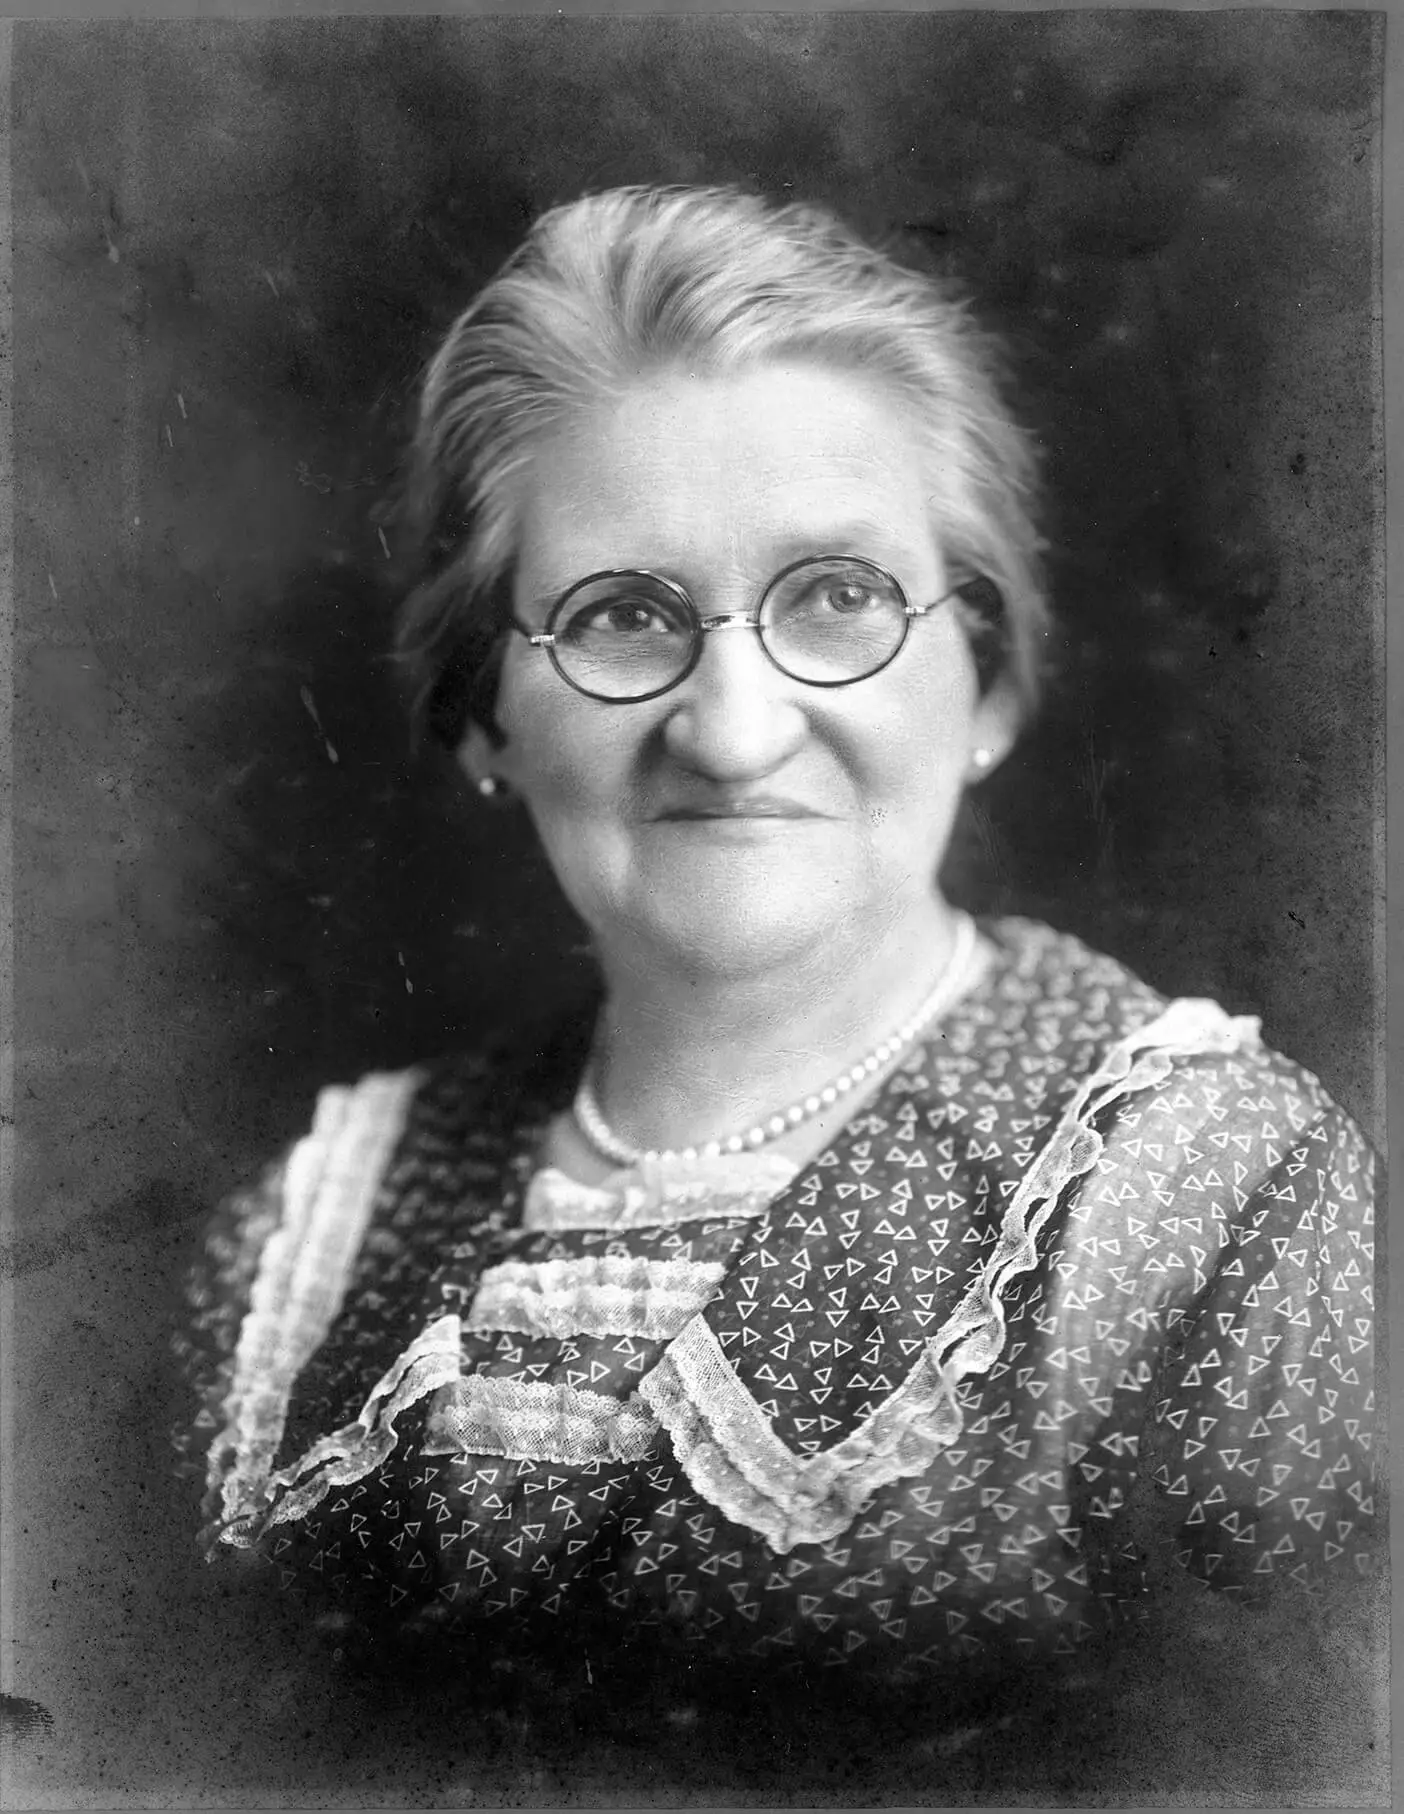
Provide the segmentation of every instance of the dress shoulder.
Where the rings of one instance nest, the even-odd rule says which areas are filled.
[[[298,1373],[324,1338],[341,1305],[389,1164],[424,1078],[420,1070],[369,1074],[352,1086],[330,1086],[319,1092],[310,1129],[250,1186],[232,1193],[219,1205],[186,1286],[187,1324],[175,1337],[176,1354],[198,1407],[188,1427],[175,1432],[183,1471],[204,1476],[206,1518],[223,1519],[233,1514],[227,1483],[268,1469],[281,1439],[287,1396]]]
[[[981,919],[980,928],[997,946],[1010,973],[1050,997],[1105,994],[1132,1001],[1154,1013],[1164,1007],[1168,998],[1119,959],[1089,944],[1074,934],[1026,916],[1006,915]]]
[[[449,1053],[430,1063],[324,1088],[317,1097],[311,1128],[251,1184],[227,1197],[212,1216],[202,1254],[186,1280],[187,1321],[173,1340],[194,1415],[174,1433],[180,1470],[203,1482],[206,1533],[237,1533],[255,1511],[287,1438],[297,1434],[290,1416],[294,1384],[320,1353],[347,1303],[374,1298],[388,1306],[397,1293],[414,1293],[427,1263],[472,1229],[493,1229],[515,1213],[508,1160],[550,1110],[558,1074],[578,1043],[578,1027],[526,1029],[515,1038]]]

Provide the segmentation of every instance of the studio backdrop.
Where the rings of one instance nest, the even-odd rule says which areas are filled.
[[[1242,12],[425,19],[15,26],[12,62],[17,1154],[7,1263],[17,1296],[8,1357],[14,1414],[9,1618],[14,1689],[51,1710],[73,1789],[184,1782],[210,1765],[175,1667],[151,1659],[171,1547],[192,1541],[164,1520],[157,1401],[172,1280],[207,1204],[303,1126],[317,1085],[430,1055],[589,986],[589,954],[521,820],[482,809],[445,756],[416,752],[388,654],[401,554],[385,506],[418,370],[436,337],[544,206],[620,182],[722,182],[825,201],[917,263],[956,274],[1008,340],[1049,484],[1054,673],[1042,717],[964,822],[948,882],[968,906],[1048,918],[1125,960],[1160,988],[1250,1011],[1378,1137],[1376,949],[1382,622],[1377,266],[1379,14]]]

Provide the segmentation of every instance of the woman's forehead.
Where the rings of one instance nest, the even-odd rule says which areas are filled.
[[[853,374],[806,366],[772,366],[725,377],[671,373],[640,381],[606,403],[595,404],[539,441],[525,474],[518,567],[528,585],[566,583],[595,566],[674,567],[681,563],[753,571],[831,549],[911,564],[929,555],[934,520],[931,475],[909,416],[886,388]]]

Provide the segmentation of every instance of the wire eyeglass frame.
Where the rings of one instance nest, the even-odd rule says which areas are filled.
[[[913,605],[897,578],[878,563],[856,555],[824,554],[804,557],[784,567],[769,580],[754,611],[702,615],[680,583],[644,568],[604,569],[582,577],[558,597],[548,613],[543,629],[537,632],[513,614],[509,623],[532,647],[545,650],[560,678],[576,692],[605,704],[635,704],[661,697],[685,682],[700,663],[706,634],[723,629],[754,629],[763,652],[777,670],[802,685],[828,689],[851,685],[875,676],[891,664],[905,647],[913,621],[926,617],[979,581],[977,576],[965,579],[929,604]],[[767,642],[763,617],[767,601],[786,578],[803,568],[822,566],[825,562],[844,563],[868,571],[891,588],[904,613],[902,632],[892,649],[879,663],[859,674],[830,679],[814,679],[794,673],[777,656]],[[646,692],[621,696],[597,692],[571,676],[557,653],[556,627],[571,600],[587,587],[608,579],[644,579],[664,589],[682,608],[691,630],[691,647],[685,663],[674,677]]]

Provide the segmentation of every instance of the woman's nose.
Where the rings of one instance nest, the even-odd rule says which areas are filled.
[[[671,755],[684,765],[717,780],[744,780],[772,773],[793,755],[806,735],[807,719],[795,696],[800,685],[780,672],[767,657],[754,627],[734,622],[705,633],[699,664],[671,697],[672,709],[665,725],[665,743]]]

